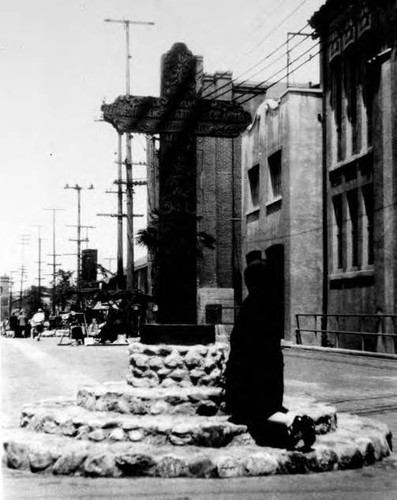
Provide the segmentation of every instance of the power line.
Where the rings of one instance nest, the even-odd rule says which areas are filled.
[[[266,60],[283,47],[288,44],[291,39],[302,34],[305,29],[310,26],[310,22],[305,25],[288,40],[288,39],[282,44],[258,62],[252,67],[245,71],[241,74],[233,79],[229,82],[219,88],[212,91],[208,94],[202,97],[207,98],[215,94],[219,93],[219,91],[226,88],[230,89],[230,84],[236,83],[238,84],[237,80],[243,76],[249,71],[257,66],[262,62]],[[260,82],[254,89],[259,89],[260,89],[264,82]],[[342,8],[338,10],[337,15],[345,11],[342,5]],[[313,31],[312,38],[317,38],[315,31]],[[226,90],[223,94],[217,97],[221,97],[226,94],[230,90]],[[204,90],[210,88],[213,84],[209,84]],[[283,79],[279,79],[276,83],[278,83]],[[299,43],[290,50],[293,50]],[[227,72],[222,74],[225,75],[229,73]],[[302,5],[306,2],[302,2]],[[267,87],[271,89],[271,86]],[[249,89],[252,91],[253,89]],[[284,68],[287,69],[287,67]]]
[[[246,76],[250,72],[255,69],[261,64],[268,60],[274,55],[287,45],[287,41],[284,42],[254,64],[232,79],[231,81],[215,90],[212,91],[207,94],[202,96],[204,98],[209,98],[213,95],[217,93],[227,87],[229,87],[231,83],[235,83],[241,78]],[[308,23],[298,31],[295,36],[300,35],[309,25]],[[280,56],[272,63],[266,66],[263,70],[271,66],[277,62],[282,58]],[[212,86],[209,84],[208,86],[203,88],[202,93]],[[303,42],[301,41],[293,48],[295,48]],[[246,78],[242,83],[249,81]],[[222,74],[227,74],[226,72]]]
[[[265,12],[265,15],[260,18],[257,22],[255,27],[251,30],[247,38],[252,38],[254,33],[255,33],[264,25],[265,17],[267,22],[277,11],[281,9],[284,4],[290,0],[282,0],[277,6],[276,8],[269,13],[267,8]],[[241,54],[236,54],[236,56],[231,60],[230,65],[236,64],[243,58],[251,54],[255,49],[250,48]],[[221,56],[225,54],[226,50],[221,52]],[[248,47],[248,42],[244,44]],[[218,58],[221,59],[221,57]]]
[[[250,80],[249,79],[253,78],[267,69],[268,69],[279,61],[283,59],[284,55],[278,58],[264,67],[259,69],[259,70],[250,76],[250,78],[238,83],[241,85],[248,82]],[[289,50],[290,52],[306,41],[305,39],[301,39],[295,46],[290,49]],[[287,62],[287,64],[284,69],[288,69],[289,65],[294,61],[290,62]],[[298,33],[294,36],[296,36],[304,33]],[[303,36],[312,36],[306,34]],[[288,46],[287,42],[282,46],[286,45]],[[303,55],[305,54],[304,52]]]
[[[290,75],[295,72],[309,62],[315,57],[321,53],[321,49],[314,54],[310,54],[308,58],[296,67],[288,72]],[[289,64],[293,64],[295,62],[308,52],[319,45],[316,44],[306,51],[293,61]],[[284,76],[277,80],[278,81],[273,82],[266,87],[266,91],[271,88],[278,83],[282,81],[285,77]],[[256,96],[247,96],[249,97],[241,101],[235,100],[242,105],[251,100]],[[262,81],[255,86],[250,90],[254,90],[261,87],[270,80]],[[273,74],[271,78],[282,71],[285,71],[286,67],[284,67],[274,75]]]
[[[263,38],[253,50],[256,50],[260,46],[279,28],[297,12],[308,0],[302,0],[300,4],[294,9],[277,25]],[[304,26],[307,27],[308,25]]]
[[[279,28],[288,20],[292,17],[294,13],[298,11],[306,2],[308,0],[304,0],[291,12],[274,28],[270,32],[252,49],[245,55],[249,55],[262,45],[264,41],[265,41]],[[235,82],[235,80],[244,76],[250,71],[256,67],[260,62],[263,62],[269,58],[277,52],[287,44],[285,42],[274,50],[269,55],[262,59],[252,67],[246,70],[241,74],[233,79]],[[300,30],[302,31],[310,25],[308,23]],[[203,89],[203,93],[208,88],[211,86],[206,86],[208,87]],[[278,8],[282,7],[278,4]],[[244,56],[240,56],[239,60]]]
[[[264,86],[270,80],[280,73],[285,72],[288,68],[288,76],[304,65],[303,64],[299,66],[293,70],[289,70],[290,66],[296,62],[313,49],[319,45],[317,41],[313,46],[306,50],[293,60],[289,62],[266,80],[260,82],[250,89],[251,94],[256,90],[262,89],[265,92],[270,88],[284,79],[283,77],[269,85],[265,87]],[[216,90],[205,96],[207,98],[214,93],[220,92],[218,91],[223,88],[227,87],[229,88],[222,93],[217,95],[217,99],[221,97],[230,91],[230,85],[234,82],[232,80],[219,89]],[[248,99],[241,102],[238,101],[239,97],[233,99],[234,102],[239,102],[241,105],[256,97],[256,94],[252,94]],[[311,58],[318,54],[314,54],[309,60],[311,60]],[[300,45],[300,41],[296,46]],[[241,83],[245,83],[245,81]]]

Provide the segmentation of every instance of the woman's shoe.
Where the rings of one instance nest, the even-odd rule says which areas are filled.
[[[315,441],[316,438],[315,433],[315,427],[314,423],[312,419],[306,415],[301,416],[296,416],[288,430],[288,444],[287,448],[290,450],[305,451],[309,450]]]

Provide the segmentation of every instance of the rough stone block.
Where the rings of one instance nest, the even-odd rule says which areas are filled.
[[[94,477],[117,477],[121,475],[121,471],[117,468],[116,464],[115,459],[110,453],[102,453],[98,455],[90,456],[85,460],[83,465],[83,469],[86,475]]]
[[[56,475],[70,475],[79,469],[83,462],[86,458],[86,453],[82,452],[75,452],[71,451],[71,452],[65,454],[58,458],[53,467],[53,473]]]
[[[60,424],[59,429],[60,433],[66,436],[72,437],[76,435],[77,433],[77,429],[73,424],[72,420],[70,419]]]
[[[194,477],[201,478],[212,478],[217,477],[218,474],[216,466],[210,458],[203,456],[202,457],[194,457],[190,460],[189,460],[187,465],[189,470],[190,475]]]
[[[292,451],[287,453],[285,452],[280,455],[278,460],[280,472],[284,474],[303,474],[309,472],[309,466],[306,454],[301,452],[296,451]]]
[[[89,432],[87,436],[89,440],[99,442],[105,440],[107,436],[103,429],[95,429],[94,431],[90,432]]]
[[[338,458],[337,454],[333,450],[326,446],[322,445],[315,445],[315,449],[307,454],[307,466],[310,471],[317,472],[323,472],[330,471],[334,470],[337,466]]]
[[[278,468],[278,463],[276,458],[270,454],[265,452],[259,452],[254,454],[250,455],[245,463],[245,475],[252,476],[261,476],[266,475],[275,474]]]
[[[29,465],[32,472],[37,472],[42,471],[46,469],[51,466],[54,461],[54,458],[49,450],[43,449],[38,449],[32,448],[28,454]]]
[[[212,401],[203,401],[198,405],[197,409],[197,413],[198,415],[207,416],[212,416],[216,415],[218,411],[218,407],[217,404]]]
[[[189,469],[185,461],[179,457],[172,455],[167,455],[160,458],[156,466],[155,471],[156,475],[160,477],[170,478],[177,477],[185,477],[189,475]]]
[[[195,351],[191,350],[185,355],[184,361],[186,365],[189,369],[192,369],[198,367],[198,368],[202,367],[204,363],[204,359],[202,355]]]
[[[137,353],[135,353],[130,356],[130,364],[134,367],[136,367],[144,371],[148,369],[148,360],[147,356]]]
[[[363,456],[358,446],[353,442],[338,442],[335,447],[334,450],[337,455],[338,459],[338,468],[343,469],[353,469],[362,467],[364,462]]]
[[[149,368],[157,372],[158,371],[164,368],[164,364],[162,358],[155,356],[151,357],[150,357],[148,361]]]
[[[190,381],[190,379],[189,372],[185,369],[183,369],[179,368],[172,371],[168,376],[177,382],[186,381]]]
[[[162,368],[157,372],[160,379],[161,380],[162,380],[170,375],[169,374],[173,371],[172,370],[171,368],[164,368],[166,367]]]
[[[245,475],[245,466],[243,460],[234,456],[222,455],[217,457],[216,457],[215,461],[217,469],[218,475],[221,478],[241,477]]]
[[[367,437],[361,437],[355,440],[361,453],[363,457],[364,463],[365,465],[369,465],[375,462],[376,458],[375,457],[375,449],[373,444],[371,440]]]
[[[150,456],[142,454],[130,454],[128,453],[124,455],[116,456],[115,460],[117,465],[126,476],[150,476],[154,474],[156,463]]]
[[[126,436],[122,428],[117,428],[113,430],[112,430],[108,436],[109,441],[119,442],[125,440],[126,438]]]
[[[139,442],[143,440],[145,436],[143,432],[139,430],[130,430],[132,431],[128,432],[128,439],[133,442]]]
[[[150,408],[150,414],[154,415],[165,414],[170,412],[170,405],[165,401],[158,400]]]
[[[186,402],[179,405],[175,406],[171,412],[172,415],[181,415],[192,416],[196,414],[196,410],[195,409],[191,403]]]
[[[173,369],[179,368],[183,368],[184,366],[183,358],[180,355],[176,354],[171,354],[164,359],[164,363],[165,367]]]
[[[5,443],[4,446],[6,454],[6,463],[9,468],[14,469],[25,469],[29,467],[29,462],[27,450],[25,446],[21,444],[17,443],[11,441],[10,443]]]
[[[161,386],[165,388],[170,387],[176,387],[178,385],[176,381],[172,379],[167,378],[163,380],[162,379]]]

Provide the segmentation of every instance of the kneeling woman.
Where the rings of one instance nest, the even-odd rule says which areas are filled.
[[[256,258],[247,264],[244,277],[249,294],[243,303],[230,338],[230,353],[227,365],[225,386],[226,408],[231,417],[231,422],[247,425],[249,431],[258,445],[305,450],[309,449],[315,440],[314,424],[311,418],[305,415],[296,415],[283,407],[284,380],[284,366],[275,311],[274,297],[269,269],[263,260]],[[251,252],[255,255],[260,252]]]

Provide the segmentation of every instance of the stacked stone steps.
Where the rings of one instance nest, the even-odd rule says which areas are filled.
[[[139,414],[143,415],[174,414],[212,416],[224,414],[222,390],[214,387],[194,387],[190,386],[184,387],[171,387],[139,388],[133,387],[125,382],[111,382],[98,386],[86,386],[79,389],[77,396],[77,404],[89,410],[104,411],[114,411],[122,413]]]
[[[390,434],[386,426],[373,421],[349,415],[336,415],[335,408],[315,402],[308,398],[286,398],[284,404],[294,412],[310,415],[315,420],[317,439],[311,450],[306,453],[256,446],[244,425],[232,424],[224,413],[222,398],[223,375],[227,356],[227,346],[218,344],[207,346],[149,346],[135,343],[130,346],[130,363],[127,383],[110,383],[99,386],[84,386],[78,392],[76,401],[61,399],[43,402],[23,408],[20,421],[21,429],[4,438],[4,461],[8,467],[29,469],[33,472],[45,472],[59,474],[116,477],[127,476],[180,477],[230,477],[305,472],[313,472],[360,467],[390,454]]]
[[[123,382],[111,382],[96,386],[86,386],[79,389],[77,396],[77,404],[90,411],[111,411],[125,414],[144,415],[171,415],[202,416],[211,417],[224,415],[223,390],[215,387],[197,386],[179,386],[147,388],[137,388]],[[337,423],[336,407],[316,402],[312,398],[285,397],[284,402],[285,406],[296,414],[307,414],[312,418],[315,424],[317,434],[322,434],[335,430]]]
[[[86,387],[79,390],[77,401],[78,405],[63,400],[43,402],[25,407],[22,412],[20,422],[21,427],[38,432],[61,435],[80,440],[117,442],[115,441],[143,442],[160,446],[167,445],[183,446],[192,445],[217,448],[237,444],[254,444],[245,425],[237,425],[230,422],[227,415],[199,415],[193,411],[202,407],[185,402],[189,400],[202,403],[220,398],[222,394],[211,388],[182,388],[179,393],[175,388],[158,390],[145,390],[126,387],[124,392],[118,383],[114,390],[110,384],[106,387]],[[318,434],[330,432],[336,429],[336,409],[325,405],[306,404],[305,413],[313,418]],[[299,400],[295,401],[291,400],[291,408],[298,412],[303,402]],[[124,404],[127,400],[130,404],[128,407]],[[97,396],[94,402],[93,395]]]
[[[278,474],[305,473],[350,469],[368,465],[389,455],[390,451],[390,433],[385,425],[368,419],[363,419],[350,415],[344,414],[339,417],[339,428],[333,432],[319,436],[311,451],[307,453],[258,446],[251,444],[229,446],[221,448],[215,448],[188,446],[161,446],[139,443],[116,442],[111,443],[74,440],[64,436],[43,434],[22,429],[5,438],[5,462],[8,467],[56,474],[113,477],[140,476],[163,477],[242,477]]]

